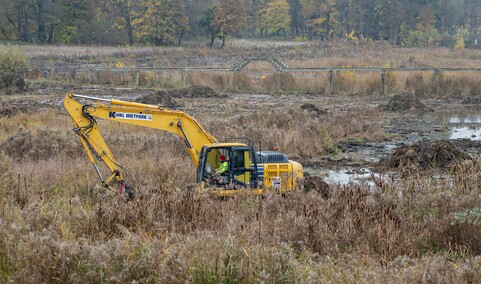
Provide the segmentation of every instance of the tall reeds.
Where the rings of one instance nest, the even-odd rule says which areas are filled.
[[[70,132],[71,122],[67,116],[53,117],[49,110],[32,117],[22,114],[0,119],[0,129],[11,129],[1,137],[0,175],[0,282],[159,282],[163,283],[262,282],[312,283],[317,282],[422,282],[437,281],[474,283],[479,282],[481,232],[477,223],[472,222],[481,201],[478,190],[480,165],[479,161],[459,165],[444,179],[416,176],[401,179],[372,177],[372,184],[332,186],[329,199],[317,192],[292,192],[285,196],[270,194],[263,197],[247,195],[228,199],[220,199],[199,193],[191,187],[195,171],[180,141],[174,136],[147,129],[107,122],[99,123],[119,162],[129,169],[129,177],[137,190],[136,198],[128,202],[122,197],[105,191],[101,186],[74,133]],[[306,157],[316,156],[328,151],[327,145],[347,137],[366,137],[379,140],[383,135],[382,129],[374,123],[379,120],[377,111],[368,108],[328,109],[326,114],[303,111],[281,99],[275,101],[279,108],[272,110],[268,100],[254,111],[246,112],[245,99],[234,98],[230,106],[215,105],[216,114],[229,113],[229,118],[223,124],[202,109],[213,106],[211,101],[201,100],[193,107],[200,122],[215,135],[249,134],[266,141],[265,148],[278,147],[281,152]],[[25,130],[17,132],[10,130],[21,121]]]

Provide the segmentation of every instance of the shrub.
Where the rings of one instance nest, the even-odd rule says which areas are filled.
[[[3,78],[8,75],[12,75],[22,77],[26,73],[28,61],[27,57],[18,46],[4,45],[0,45],[0,87],[4,87],[4,82]]]
[[[454,47],[455,50],[464,50],[465,48],[465,40],[467,36],[468,33],[467,30],[461,29],[463,30],[458,31],[458,32],[456,35],[456,41]]]
[[[438,46],[440,43],[442,39],[442,35],[435,29],[428,29],[430,30],[422,31],[418,30],[410,31],[405,39],[403,39],[402,44],[404,46],[412,47],[427,46]]]

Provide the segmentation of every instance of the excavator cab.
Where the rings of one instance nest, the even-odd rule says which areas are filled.
[[[204,188],[211,187],[217,187],[226,189],[257,188],[258,184],[258,179],[257,166],[255,158],[255,154],[252,148],[243,144],[233,143],[220,143],[218,144],[203,146],[199,158],[197,173],[197,182],[201,184]],[[221,164],[221,156],[227,157],[228,166],[226,171],[219,171]]]

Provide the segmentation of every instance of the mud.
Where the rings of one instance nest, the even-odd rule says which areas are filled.
[[[8,104],[2,103],[0,106],[0,117],[10,117],[19,114],[28,112],[28,107],[26,106],[6,105]]]
[[[182,107],[183,105],[182,103],[174,99],[169,95],[167,91],[164,90],[160,90],[155,93],[151,94],[148,94],[136,100],[138,102],[148,104],[164,106],[177,108],[178,107]]]
[[[224,94],[221,94],[217,92],[211,88],[207,86],[201,85],[194,85],[187,88],[176,89],[168,91],[170,95],[174,98],[227,98],[228,96]]]
[[[477,105],[481,104],[481,96],[474,96],[466,98],[461,102],[464,104],[473,104]]]
[[[300,106],[301,110],[309,112],[314,114],[318,116],[325,115],[328,113],[327,110],[318,108],[317,106],[311,103],[306,103]]]
[[[393,96],[387,105],[381,106],[384,111],[397,112],[420,111],[420,112],[433,111],[433,110],[425,106],[414,94],[410,93],[400,93]]]
[[[325,182],[322,178],[318,176],[314,176],[306,174],[304,181],[304,190],[308,192],[313,191],[319,193],[324,199],[328,199],[330,196],[330,188],[329,184]]]
[[[400,171],[401,176],[405,176],[413,174],[420,174],[434,170],[444,170],[452,167],[466,160],[470,160],[471,156],[466,152],[457,148],[451,141],[424,141],[411,145],[405,145],[398,148],[390,157],[381,160],[377,166],[377,170],[388,170],[395,169]]]

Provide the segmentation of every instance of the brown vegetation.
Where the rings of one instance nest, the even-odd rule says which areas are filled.
[[[207,86],[203,85],[193,85],[186,88],[171,90],[170,93],[172,97],[181,98],[225,98],[228,96],[224,94],[220,94],[211,88]]]
[[[186,88],[167,90],[160,90],[154,93],[145,95],[136,100],[139,102],[149,104],[166,106],[175,107],[180,107],[184,105],[180,102],[175,99],[184,98],[196,99],[201,98],[226,98],[227,95],[219,93],[207,86],[199,85],[194,85]]]
[[[61,156],[63,155],[67,157],[72,155],[80,150],[80,147],[75,147],[76,143],[71,144],[72,139],[64,134],[58,129],[51,129],[46,127],[42,127],[37,129],[33,135],[31,132],[21,128],[12,135],[9,136],[8,139],[1,144],[4,154],[17,161],[21,161],[23,160],[36,162],[36,161],[49,159],[54,156]]]
[[[183,283],[252,282],[323,283],[329,282],[354,283],[476,283],[481,282],[481,234],[479,228],[480,180],[481,162],[475,158],[456,163],[463,155],[446,143],[407,147],[395,162],[398,167],[446,165],[451,169],[441,178],[433,178],[429,170],[396,178],[372,176],[372,184],[348,185],[327,185],[318,177],[307,178],[308,192],[296,191],[286,195],[244,196],[223,200],[201,194],[192,189],[195,170],[182,142],[175,136],[153,130],[100,120],[99,125],[119,163],[128,168],[127,178],[136,190],[136,198],[130,202],[101,188],[95,172],[71,128],[71,119],[58,110],[66,86],[52,92],[3,97],[0,126],[0,283],[87,283],[96,282]],[[339,141],[378,141],[386,138],[379,110],[363,98],[349,97],[349,105],[339,106],[335,97],[322,96],[331,90],[327,74],[316,74],[288,76],[266,73],[251,75],[241,72],[233,75],[233,82],[224,74],[204,76],[200,73],[186,74],[187,82],[199,81],[219,91],[231,88],[297,92],[310,89],[321,95],[302,103],[296,96],[272,95],[247,96],[236,94],[223,98],[222,105],[216,97],[189,98],[181,96],[174,98],[211,133],[218,138],[245,136],[263,141],[263,149],[276,149],[299,161],[339,153]],[[454,52],[446,50],[369,50],[366,56],[360,56],[357,50],[332,49],[323,51],[325,57],[302,61],[307,65],[385,64],[389,57],[395,64],[427,65],[442,62],[448,65],[475,64],[463,58],[478,56],[476,51]],[[433,74],[403,74],[386,74],[388,89],[413,92],[417,97],[433,94]],[[372,94],[380,91],[379,73],[360,78],[356,73],[341,73],[335,86],[343,94]],[[203,50],[191,57],[193,50],[170,49],[141,49],[165,59],[174,53],[197,59],[203,65],[213,51]],[[474,97],[478,85],[472,77],[461,86],[447,74],[436,82],[443,88],[460,89]],[[146,73],[139,78],[140,85],[172,87],[176,85],[163,80],[173,75],[179,83],[180,75]],[[90,90],[74,90],[83,94],[121,97],[133,94],[93,86]],[[285,54],[290,66],[295,66],[300,49]],[[112,55],[112,51],[100,47],[90,52]],[[105,82],[117,83],[113,72],[104,78]],[[124,84],[132,84],[135,75],[124,76]],[[17,110],[9,107],[21,101],[23,109]],[[81,74],[71,74],[75,84]]]
[[[407,180],[399,184],[379,180],[376,187],[371,189],[357,186],[334,187],[328,200],[315,191],[310,193],[294,192],[285,197],[274,194],[263,198],[251,196],[222,200],[212,198],[172,185],[167,180],[158,182],[155,186],[139,185],[137,198],[130,202],[104,192],[94,184],[84,162],[52,156],[55,161],[37,164],[21,163],[11,168],[8,157],[2,156],[2,170],[0,224],[0,276],[3,282],[126,282],[134,280],[141,282],[219,282],[228,281],[255,282],[259,281],[308,283],[329,281],[342,282],[421,282],[427,279],[451,282],[478,282],[481,255],[479,225],[456,222],[455,213],[479,206],[478,179],[462,171],[452,185],[447,182],[434,185],[432,178]],[[149,169],[146,175],[158,174]],[[37,171],[27,171],[34,166]]]
[[[183,76],[179,70],[148,71],[140,70],[137,79],[133,71],[120,68],[109,71],[94,71],[78,70],[66,73],[30,72],[29,79],[39,79],[48,74],[49,79],[65,81],[72,83],[109,84],[146,87],[165,88],[178,88],[182,86],[182,77],[186,85],[206,85],[218,91],[278,93],[296,93],[376,95],[411,92],[418,96],[469,96],[481,94],[481,86],[476,72],[457,72],[449,71],[438,73],[431,71],[420,71],[404,72],[386,71],[383,86],[380,72],[366,71],[344,71],[334,72],[332,85],[328,71],[282,72],[278,74],[267,62],[253,62],[240,72],[199,71],[195,69],[187,70]],[[50,47],[48,52],[42,47],[27,46],[22,49],[35,60],[40,60],[43,65],[31,66],[32,70],[48,70],[48,62],[54,63],[58,66],[66,65],[66,59],[72,63],[85,64],[95,62],[102,67],[114,67],[119,61],[121,66],[132,67],[146,67],[145,58],[149,58],[148,66],[183,67],[218,67],[229,68],[242,57],[257,56],[261,57],[274,56],[291,67],[298,68],[320,67],[329,68],[369,67],[385,68],[394,67],[468,67],[477,68],[481,57],[479,50],[423,49],[393,48],[384,44],[366,43],[360,45],[320,43],[304,44],[300,47],[294,43],[285,46],[259,42],[258,46],[252,45],[240,48],[236,45],[228,50],[214,50],[194,48],[114,48],[108,49],[100,47]]]
[[[0,174],[0,282],[191,282],[292,282],[301,283],[324,282],[368,282],[372,283],[437,281],[456,282],[478,282],[481,256],[479,225],[457,216],[480,204],[478,175],[481,165],[478,161],[456,166],[456,178],[443,181],[420,176],[397,181],[374,178],[375,186],[326,186],[319,178],[307,179],[315,184],[310,192],[294,192],[284,196],[274,194],[263,197],[245,196],[224,200],[209,197],[187,189],[194,179],[194,169],[181,142],[169,135],[152,130],[100,121],[104,135],[122,164],[128,163],[129,179],[137,190],[136,198],[129,202],[102,189],[71,128],[69,116],[51,116],[53,109],[32,116],[21,114],[0,118],[0,127],[6,134],[1,137]],[[215,97],[190,102],[187,106],[207,129],[222,137],[241,133],[267,141],[266,149],[277,145],[282,152],[310,157],[330,151],[342,137],[361,136],[379,140],[383,132],[373,121],[379,121],[376,109],[363,108],[331,109],[321,116],[311,111],[300,111],[300,106],[288,106],[281,96],[276,99],[276,109],[258,104],[256,110],[244,112],[247,100],[240,98],[227,98],[229,107],[215,103]],[[219,121],[212,113],[227,114],[225,121]],[[25,130],[15,130],[22,124]],[[210,114],[202,110],[213,109]]]

